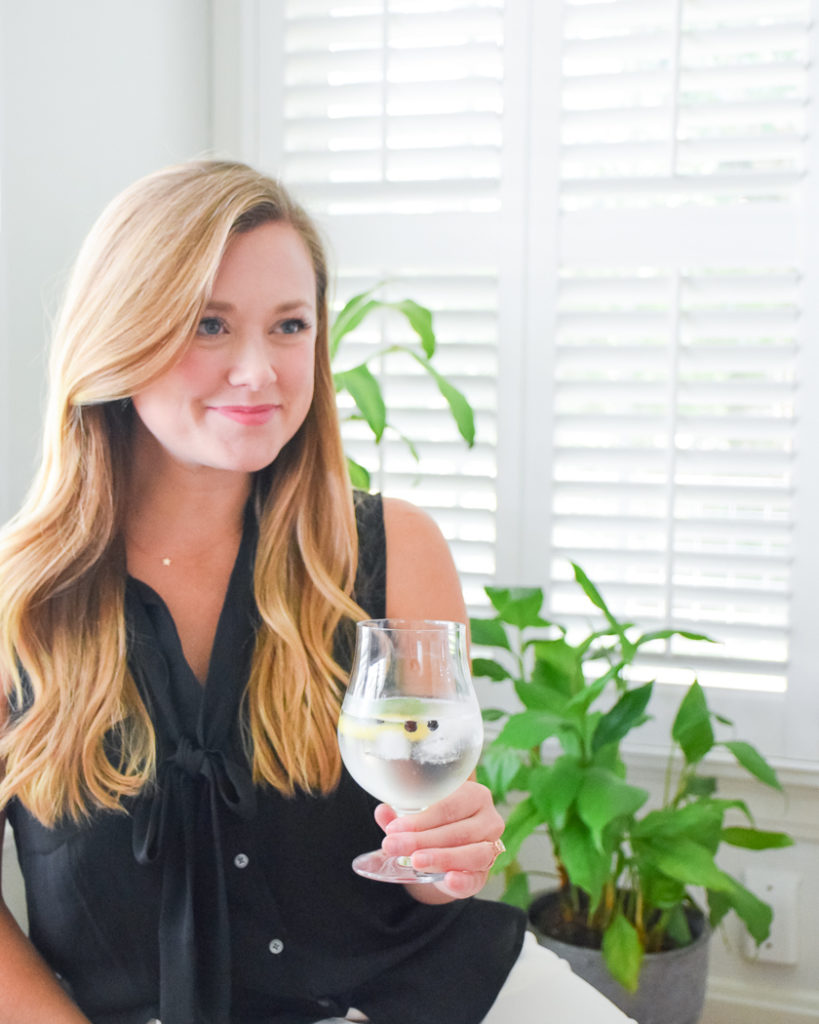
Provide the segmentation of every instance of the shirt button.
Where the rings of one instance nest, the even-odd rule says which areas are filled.
[[[240,853],[235,856],[234,860],[234,864],[238,869],[242,869],[246,867],[249,863],[249,857],[244,853]]]
[[[269,944],[269,950],[272,954],[277,955],[281,953],[284,948],[284,944],[282,940],[278,938],[274,938]]]

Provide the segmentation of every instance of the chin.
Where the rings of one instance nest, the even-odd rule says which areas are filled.
[[[280,454],[282,449],[278,447],[273,451],[262,452],[257,455],[249,455],[226,460],[226,464],[222,468],[227,470],[246,474],[250,474],[258,472],[268,468],[276,461]]]

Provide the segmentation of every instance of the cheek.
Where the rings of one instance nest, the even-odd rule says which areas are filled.
[[[315,364],[314,353],[301,354],[299,358],[290,359],[278,369],[280,380],[285,381],[290,389],[303,395],[308,404],[312,399],[314,388]]]
[[[218,357],[218,353],[209,351],[192,348],[173,369],[169,372],[168,376],[173,377],[175,386],[192,395],[202,391],[206,391],[222,378],[223,371],[222,362]]]

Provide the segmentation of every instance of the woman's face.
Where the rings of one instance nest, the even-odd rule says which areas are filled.
[[[159,451],[181,465],[252,473],[270,464],[303,423],[313,398],[317,312],[315,275],[310,255],[299,233],[289,224],[273,221],[236,236],[228,243],[216,276],[213,291],[184,358],[132,399],[142,425],[159,445]]]

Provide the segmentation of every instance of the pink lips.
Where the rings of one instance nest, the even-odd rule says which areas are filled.
[[[259,405],[217,406],[215,410],[221,415],[238,423],[246,425],[262,425],[268,422],[279,406],[273,404]]]

